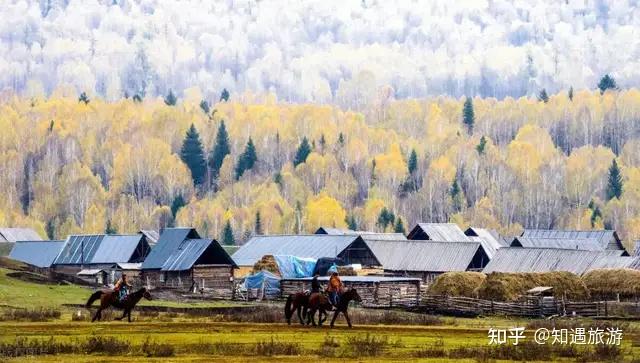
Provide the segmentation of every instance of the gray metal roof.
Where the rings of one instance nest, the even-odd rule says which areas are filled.
[[[163,265],[167,260],[180,246],[183,241],[187,239],[200,239],[200,237],[195,229],[191,228],[167,228],[160,232],[160,237],[154,247],[146,258],[143,263],[143,269],[161,269]]]
[[[336,257],[345,249],[359,238],[359,236],[331,235],[321,234],[316,234],[312,235],[285,235],[257,236],[253,237],[242,246],[231,256],[238,266],[252,266],[265,255],[288,255],[307,258]]]
[[[385,240],[367,240],[365,241],[385,270],[398,271],[448,272],[449,271],[466,271],[481,246],[479,242],[466,241],[458,242],[445,242],[422,240],[393,241]]]
[[[141,253],[145,253],[144,249],[149,247],[145,245],[141,234],[133,235],[69,235],[62,250],[53,263],[57,265],[74,264],[86,264],[130,262],[139,248]]]
[[[409,234],[409,239],[419,239],[415,236],[421,231],[426,235],[428,240],[441,241],[448,241],[452,242],[461,241],[466,241],[470,240],[460,228],[454,223],[418,223]]]
[[[78,272],[77,275],[84,276],[94,276],[102,272],[107,272],[103,269],[83,269]]]
[[[46,268],[50,267],[53,262],[63,248],[65,241],[17,241],[14,245],[8,257],[12,259],[26,263],[37,267]]]
[[[36,233],[33,229],[27,228],[0,228],[0,242],[6,242],[29,241],[38,241],[42,240],[41,236]]]
[[[597,239],[589,238],[580,239],[566,238],[549,238],[527,237],[516,237],[511,243],[511,247],[538,248],[547,248],[568,249],[592,251],[601,251],[605,250]]]
[[[157,242],[159,238],[159,234],[157,231],[153,230],[140,230],[139,234],[140,233],[143,234],[147,239],[147,240],[150,245],[150,246],[154,246]]]
[[[182,242],[178,248],[169,256],[163,264],[161,269],[164,271],[180,271],[189,270],[196,262],[213,241],[210,239],[189,239]]]
[[[116,267],[123,270],[140,270],[142,266],[142,263],[128,263],[120,262],[116,264]]]
[[[391,233],[368,231],[357,231],[348,229],[344,229],[325,227],[320,227],[314,234],[338,235],[355,236],[360,236],[364,239],[378,239],[399,240],[401,239],[406,240],[406,236],[402,233]]]
[[[609,262],[621,257],[622,251],[615,250],[597,251],[572,250],[564,249],[540,248],[509,248],[500,248],[484,269],[484,273],[499,272],[539,272],[562,271],[572,272],[576,274],[582,274],[594,268],[601,268]]]
[[[134,235],[108,235],[104,236],[95,253],[90,263],[106,263],[129,262],[142,241],[144,235],[140,234]]]
[[[533,229],[525,229],[521,237],[549,238],[576,239],[592,239],[597,240],[603,249],[606,249],[611,246],[612,241],[616,241],[616,249],[623,249],[622,245],[620,245],[618,236],[614,230],[555,230]]]
[[[465,231],[465,235],[472,237],[479,237],[483,239],[491,246],[496,249],[509,246],[509,242],[496,231],[491,229],[482,228],[474,227],[470,227]]]

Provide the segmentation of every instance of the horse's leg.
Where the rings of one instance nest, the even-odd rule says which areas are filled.
[[[316,326],[315,317],[316,310],[315,308],[310,311],[310,314],[309,318],[313,326]]]
[[[348,316],[348,312],[345,308],[345,311],[343,313],[348,324],[349,328],[352,328],[352,326],[349,315]]]
[[[124,310],[122,315],[123,316],[119,317],[114,318],[114,319],[119,321],[125,318],[127,313],[126,314],[126,310]]]
[[[319,309],[318,318],[318,323],[320,327],[321,327],[323,323],[326,319],[324,316],[326,315],[326,313],[323,308]]]
[[[332,320],[330,324],[330,327],[333,328],[334,326],[335,320],[336,320],[338,315],[340,312],[337,308],[334,312],[334,314]]]
[[[128,322],[131,323],[131,310],[133,309],[127,309]]]
[[[101,308],[98,308],[98,309],[94,315],[92,319],[92,322],[95,322],[98,317],[101,310]]]
[[[303,309],[301,305],[297,307],[297,315],[299,319],[301,325],[304,325],[303,318]]]

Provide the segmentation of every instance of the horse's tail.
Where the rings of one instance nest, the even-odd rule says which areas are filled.
[[[289,295],[286,301],[284,309],[285,316],[288,322],[291,318],[293,313],[291,309],[291,307],[293,299],[293,295]]]
[[[94,301],[99,300],[103,293],[102,291],[97,291],[91,295],[88,300],[85,306],[88,308],[92,305]]]

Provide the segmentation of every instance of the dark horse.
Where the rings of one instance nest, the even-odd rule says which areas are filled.
[[[333,328],[336,319],[339,313],[343,313],[350,329],[352,326],[348,313],[348,306],[351,301],[359,302],[363,301],[355,289],[350,289],[341,294],[337,306],[335,306],[335,311],[332,319],[330,325]]]
[[[333,308],[326,295],[319,293],[312,293],[309,298],[307,317],[307,325],[311,324],[314,326],[318,325],[322,326],[327,317],[327,311],[329,311]],[[318,324],[316,324],[315,319],[315,313],[318,312]]]
[[[144,287],[128,295],[122,302],[118,300],[116,292],[112,290],[102,291],[97,291],[91,295],[86,304],[86,308],[89,308],[96,300],[100,299],[100,306],[92,319],[92,323],[96,320],[101,320],[102,314],[101,316],[102,311],[110,306],[123,310],[123,315],[115,320],[122,320],[125,316],[128,317],[128,322],[131,322],[131,312],[139,301],[144,297],[148,300],[153,300],[147,289]]]
[[[291,320],[293,313],[297,311],[297,313],[300,323],[304,325],[304,318],[306,317],[309,300],[309,294],[303,292],[299,292],[294,294],[289,295],[286,301],[284,311],[287,323],[291,326]]]

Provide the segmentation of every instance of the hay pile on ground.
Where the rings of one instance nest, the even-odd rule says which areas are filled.
[[[349,266],[337,266],[337,270],[339,275],[342,276],[356,276],[357,274],[353,267]]]
[[[254,264],[252,272],[255,273],[259,272],[262,270],[266,270],[277,275],[281,276],[278,265],[273,255],[264,255],[261,259]]]
[[[634,297],[640,295],[640,271],[629,269],[602,269],[590,271],[581,278],[590,291],[593,297],[604,298],[617,298],[618,293],[622,297]]]
[[[484,281],[487,275],[479,272],[448,272],[438,276],[434,282],[429,288],[429,294],[440,295],[470,297],[477,297],[477,292],[476,291]]]
[[[529,289],[539,286],[548,286],[553,287],[554,295],[558,298],[565,297],[570,300],[577,301],[588,299],[590,295],[585,283],[576,275],[569,272],[524,273],[501,273],[495,272],[488,275],[484,281],[478,289],[478,296],[483,299],[499,301],[514,301],[526,294]]]

